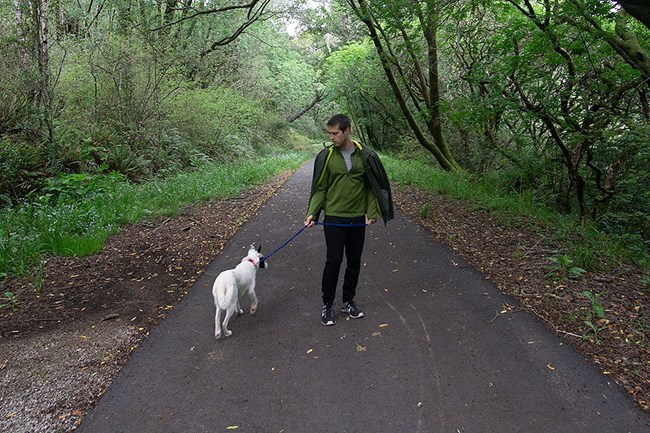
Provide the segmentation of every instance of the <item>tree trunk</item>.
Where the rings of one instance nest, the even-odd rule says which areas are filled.
[[[51,106],[51,95],[49,67],[49,53],[50,39],[48,23],[49,5],[48,0],[35,0],[33,11],[34,15],[34,21],[36,25],[36,50],[38,66],[38,80],[34,104],[40,109],[41,123],[41,127],[47,135],[48,144],[53,142],[53,132]]]
[[[644,24],[648,28],[650,29],[650,6],[646,0],[623,0],[621,1],[617,1],[625,10],[629,14]]]
[[[459,168],[448,147],[443,129],[442,120],[442,116],[440,108],[441,101],[440,86],[440,80],[438,66],[437,31],[439,15],[438,14],[436,0],[429,3],[429,9],[425,18],[423,31],[427,45],[428,64],[429,74],[429,91],[430,109],[431,113],[427,124],[434,141],[446,160],[457,169]]]
[[[29,57],[25,35],[24,28],[23,12],[21,5],[21,0],[13,0],[14,11],[16,23],[18,47],[18,55],[20,67],[25,76],[29,76]]]
[[[436,22],[435,17],[428,15],[420,19],[421,23],[429,23],[421,26],[429,45],[427,51],[429,67],[434,67],[429,72],[429,91],[425,96],[432,98],[426,110],[419,110],[415,106],[416,115],[410,107],[393,70],[394,64],[398,74],[405,69],[398,63],[398,59],[391,55],[390,41],[385,34],[383,39],[379,32],[383,30],[377,18],[373,16],[369,4],[366,0],[347,0],[357,16],[367,27],[381,62],[382,67],[399,106],[409,126],[420,144],[433,155],[439,164],[444,170],[453,172],[461,169],[449,151],[442,128],[440,105],[439,79],[437,67]],[[431,136],[427,136],[418,123],[418,118],[424,118]],[[435,10],[435,2],[434,0],[426,14],[432,14]],[[399,79],[404,79],[404,75],[400,75]]]

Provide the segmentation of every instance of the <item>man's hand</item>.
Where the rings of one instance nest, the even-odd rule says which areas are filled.
[[[305,226],[307,226],[307,228],[310,228],[314,226],[315,225],[315,221],[313,221],[313,215],[309,215],[304,222]]]
[[[365,220],[366,218],[366,225],[370,225],[375,223],[377,221],[374,219],[370,219],[366,214]]]

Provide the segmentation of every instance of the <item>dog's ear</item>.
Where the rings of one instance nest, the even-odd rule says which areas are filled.
[[[258,253],[261,253],[262,246],[261,243],[257,250]]]

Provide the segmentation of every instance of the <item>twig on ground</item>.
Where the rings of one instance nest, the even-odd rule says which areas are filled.
[[[152,232],[156,232],[169,222],[171,221],[171,218],[168,218],[164,220],[159,226],[155,228]]]

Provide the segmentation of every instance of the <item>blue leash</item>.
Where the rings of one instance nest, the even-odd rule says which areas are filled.
[[[264,261],[271,257],[287,245],[307,228],[305,224],[299,231],[294,234],[285,242],[279,247],[274,250],[271,254],[263,256],[259,261]],[[317,222],[314,224],[323,226],[342,227],[364,227],[368,224],[364,223],[346,224],[333,223]]]

